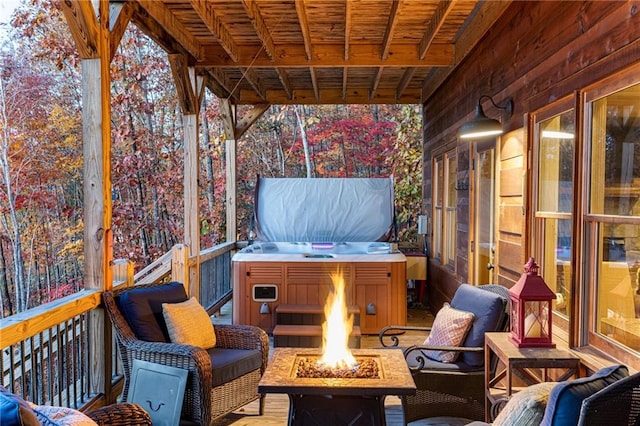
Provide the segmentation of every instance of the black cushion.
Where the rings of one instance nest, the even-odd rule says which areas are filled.
[[[187,300],[187,296],[183,284],[176,282],[170,283],[157,285],[149,287],[134,288],[126,291],[120,294],[116,301],[120,310],[138,339],[146,341],[161,342],[170,342],[170,340],[163,314],[162,303],[179,303]]]
[[[261,368],[262,362],[262,352],[259,350],[253,350],[222,348],[213,347],[207,350],[211,360],[213,380],[214,387],[228,382],[252,371]]]

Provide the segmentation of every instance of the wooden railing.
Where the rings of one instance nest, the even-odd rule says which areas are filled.
[[[110,330],[104,327],[104,316],[100,305],[102,292],[98,290],[85,290],[13,316],[0,320],[0,371],[2,375],[0,381],[3,386],[35,403],[64,406],[81,409],[94,402],[97,396],[104,399],[103,403],[112,403],[120,392],[122,378],[120,365]],[[199,256],[200,301],[212,314],[232,296],[231,274],[231,257],[236,249],[236,243],[225,243],[203,251]],[[134,275],[132,263],[125,260],[115,260],[112,266],[114,279],[113,287],[174,280],[191,275],[189,269],[197,268],[197,259],[188,257],[185,246],[179,245],[155,262]]]

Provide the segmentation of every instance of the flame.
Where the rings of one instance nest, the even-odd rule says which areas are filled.
[[[345,283],[341,271],[330,274],[333,285],[333,292],[328,295],[324,310],[326,320],[323,324],[323,352],[322,357],[319,362],[328,367],[336,369],[353,368],[357,363],[348,346],[349,337],[353,328],[354,315],[349,316],[346,304],[345,295]]]

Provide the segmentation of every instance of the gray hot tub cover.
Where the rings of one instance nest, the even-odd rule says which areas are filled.
[[[393,177],[385,178],[259,178],[256,187],[256,194],[254,202],[255,228],[257,240],[279,242],[360,242],[388,240],[391,234],[394,216],[394,196]]]

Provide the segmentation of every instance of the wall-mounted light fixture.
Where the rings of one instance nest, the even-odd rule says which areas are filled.
[[[475,139],[499,135],[503,133],[502,124],[497,120],[489,118],[485,115],[481,103],[483,99],[489,99],[495,108],[505,110],[508,117],[511,117],[513,113],[513,100],[509,99],[506,102],[504,106],[497,105],[489,95],[482,95],[479,99],[477,104],[475,117],[461,126],[459,133],[459,137],[462,139]]]
[[[260,314],[269,314],[271,313],[269,305],[265,302],[261,304],[260,310]]]

